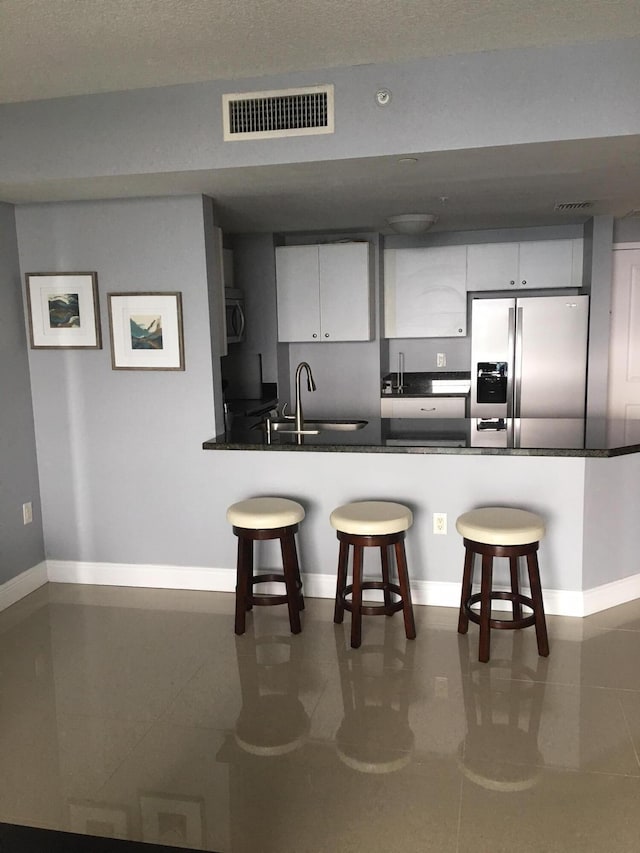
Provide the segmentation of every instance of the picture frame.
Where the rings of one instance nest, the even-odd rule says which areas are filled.
[[[32,272],[25,274],[26,296],[31,349],[98,349],[102,347],[99,311],[97,272]]]
[[[108,293],[112,369],[117,370],[184,370],[184,353],[181,292],[131,292],[131,293]]]
[[[200,849],[204,842],[205,833],[204,822],[204,800],[196,797],[175,797],[165,794],[146,793],[140,795],[141,828],[143,841],[173,847],[184,847]]]
[[[104,803],[96,803],[89,801],[82,801],[68,800],[69,812],[69,831],[85,835],[124,839],[129,838],[129,813],[127,808]]]

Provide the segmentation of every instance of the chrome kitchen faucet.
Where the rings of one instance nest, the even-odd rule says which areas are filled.
[[[307,386],[309,392],[313,392],[317,389],[310,366],[307,362],[300,362],[297,367],[295,377],[295,388],[296,392],[295,403],[295,423],[296,431],[302,431],[304,419],[301,398],[301,376],[303,369],[307,372]]]

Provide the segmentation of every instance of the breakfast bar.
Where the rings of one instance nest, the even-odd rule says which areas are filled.
[[[304,431],[297,435],[292,419],[241,417],[235,418],[230,429],[204,442],[203,449],[210,450],[302,451],[350,453],[435,454],[607,458],[640,453],[640,444],[620,444],[616,438],[621,432],[614,422],[604,424],[604,429],[588,430],[585,419],[560,418],[505,419],[450,418],[421,421],[410,418],[370,418],[366,420],[339,418],[314,418],[306,422]]]
[[[428,424],[409,419],[370,418],[358,429],[327,429],[300,436],[274,431],[268,444],[263,418],[235,419],[231,430],[204,442],[203,449],[216,451],[216,473],[232,482],[237,499],[256,494],[256,483],[269,483],[271,493],[289,496],[305,505],[307,515],[301,535],[302,571],[307,595],[331,598],[335,592],[335,540],[327,522],[333,507],[354,500],[376,499],[397,501],[409,505],[415,520],[407,546],[414,603],[458,607],[463,557],[462,543],[454,528],[455,518],[473,508],[490,505],[523,507],[543,516],[548,531],[539,551],[546,613],[583,616],[640,596],[640,581],[635,557],[640,551],[640,527],[634,513],[640,480],[640,445],[585,439],[585,434],[607,434],[607,428],[585,430],[585,424],[539,420],[536,425],[547,443],[522,446],[532,424],[520,424],[519,435],[512,424],[495,424],[495,430],[479,429],[476,419],[429,420]],[[238,450],[252,452],[252,466],[233,466]],[[445,513],[449,523],[442,535],[434,530],[433,515]],[[511,439],[511,446],[496,446],[497,434],[505,444]],[[612,424],[608,434],[619,434]],[[506,583],[508,569],[501,570]]]

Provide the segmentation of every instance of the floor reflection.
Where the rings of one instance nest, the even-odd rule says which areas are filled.
[[[458,636],[456,610],[417,606],[418,637],[407,641],[401,619],[369,617],[361,649],[350,648],[349,625],[334,626],[332,601],[307,598],[303,633],[292,637],[285,608],[267,608],[253,616],[245,636],[233,635],[233,595],[49,585],[0,615],[0,821],[225,853],[401,853],[561,850],[565,853],[633,853],[640,833],[640,601],[582,620],[549,617],[552,655],[540,658],[532,631],[497,632],[488,664],[477,662],[477,635]]]
[[[409,763],[414,742],[414,735],[409,724],[409,713],[415,641],[405,641],[405,648],[401,650],[393,644],[385,633],[385,641],[379,644],[362,644],[359,649],[352,649],[341,626],[335,628],[336,655],[341,687],[344,718],[335,736],[337,755],[347,766],[364,773],[388,773],[399,769]]]
[[[465,635],[458,637],[461,670],[468,673],[462,679],[463,697],[467,726],[466,736],[460,747],[461,766],[466,777],[476,784],[492,790],[505,792],[518,791],[531,787],[538,782],[543,761],[538,742],[545,693],[548,658],[538,657],[534,668],[523,663],[523,633],[518,631],[514,635],[511,658],[493,658],[487,663],[477,663],[475,644]]]
[[[246,642],[242,642],[243,653],[237,655],[237,659],[242,709],[236,724],[235,739],[241,749],[258,756],[276,756],[300,748],[309,730],[310,719],[299,697],[300,686],[299,682],[303,672],[301,644],[291,635],[281,636],[266,636],[255,638],[250,653],[246,652]]]

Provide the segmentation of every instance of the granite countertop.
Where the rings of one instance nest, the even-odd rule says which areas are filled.
[[[470,391],[470,371],[440,371],[438,372],[404,372],[403,377],[403,383],[401,388],[397,388],[398,373],[389,373],[382,377],[382,396],[395,398],[406,397],[453,397],[468,396]]]
[[[499,421],[489,429],[478,429],[478,420],[469,418],[449,419],[369,418],[363,428],[351,431],[328,431],[313,435],[297,436],[280,432],[273,433],[271,444],[268,443],[262,421],[256,418],[235,417],[229,431],[205,441],[202,446],[206,450],[242,450],[267,451],[431,454],[584,457],[604,458],[640,452],[640,444],[621,446],[608,446],[606,440],[585,441],[585,421],[581,419],[522,419],[518,424],[520,435],[519,439],[513,435],[514,421]],[[608,434],[603,424],[599,424],[602,436]]]

